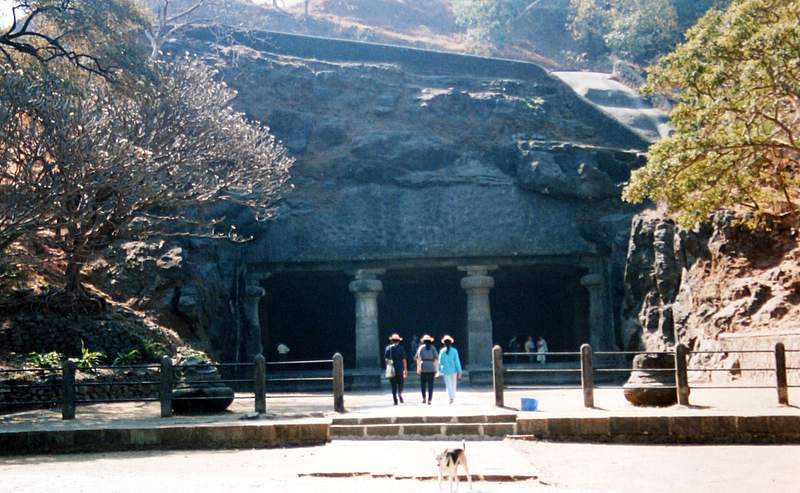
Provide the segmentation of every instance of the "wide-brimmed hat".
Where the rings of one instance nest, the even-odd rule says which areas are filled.
[[[393,333],[389,338],[390,341],[401,341],[403,340],[401,336],[399,334],[395,333]]]
[[[446,335],[442,337],[441,342],[444,343],[448,342],[448,340],[451,344],[455,341],[454,340],[450,335]]]
[[[422,336],[421,341],[424,342],[428,341],[433,342],[434,340],[435,339],[431,336],[426,334],[427,335]]]

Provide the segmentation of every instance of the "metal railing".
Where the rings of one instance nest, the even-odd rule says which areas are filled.
[[[9,392],[18,389],[56,388],[61,390],[51,399],[4,401],[3,405],[9,407],[54,407],[60,404],[63,420],[75,419],[77,404],[90,404],[136,402],[159,402],[161,417],[172,417],[174,406],[174,390],[188,389],[203,384],[252,384],[252,396],[234,393],[233,400],[255,400],[254,411],[261,414],[267,411],[266,398],[279,395],[268,395],[267,387],[270,382],[330,382],[334,411],[344,412],[344,368],[342,355],[337,353],[329,360],[289,361],[267,363],[262,355],[257,355],[252,363],[208,363],[204,365],[218,369],[234,369],[235,378],[224,378],[209,380],[194,380],[176,381],[176,373],[182,371],[182,367],[176,367],[168,356],[163,356],[159,365],[95,366],[91,368],[78,369],[73,360],[64,360],[61,371],[30,369],[12,369],[0,370],[0,374],[23,374],[47,372],[51,375],[61,377],[61,383],[17,383],[0,382],[0,391]],[[267,366],[331,364],[331,377],[268,378]],[[116,387],[155,387],[152,397],[136,396],[113,398],[79,398],[78,389],[109,388]],[[96,373],[96,371],[115,372],[121,370],[143,370],[155,373],[151,379],[139,380],[112,377],[110,381],[76,381],[76,375],[79,371]],[[217,397],[187,395],[177,398],[185,402],[221,399]],[[240,378],[249,371],[253,373],[251,378]]]
[[[689,405],[690,389],[776,389],[779,405],[789,405],[788,388],[800,388],[800,385],[789,385],[787,372],[800,370],[800,367],[788,367],[786,361],[786,353],[800,353],[800,350],[786,350],[783,343],[776,343],[774,350],[735,350],[713,351],[691,351],[683,344],[677,345],[674,351],[602,351],[594,352],[589,344],[582,345],[580,352],[548,352],[538,353],[504,352],[500,346],[495,346],[492,351],[492,374],[495,405],[504,408],[504,390],[530,390],[581,389],[585,407],[594,407],[594,389],[619,389],[621,385],[595,385],[595,375],[600,374],[622,374],[637,371],[674,373],[674,385],[624,385],[624,389],[675,389],[677,403],[681,405]],[[688,366],[690,356],[704,354],[722,355],[751,353],[771,354],[774,358],[774,366],[764,366],[749,368],[705,368]],[[774,385],[731,385],[690,383],[688,376],[690,372],[733,372],[773,372],[775,380]],[[666,355],[674,359],[673,366],[664,368],[643,368],[595,367],[595,357],[607,359],[618,359],[642,354],[655,355]],[[573,374],[580,373],[580,384],[568,385],[510,385],[506,383],[508,376],[523,374],[542,374],[542,373],[555,374],[560,373]],[[529,361],[537,355],[570,357],[579,359],[579,366],[563,368],[532,367],[519,367],[520,357],[526,357]],[[506,367],[503,359],[508,357],[513,357],[517,362],[516,367]]]

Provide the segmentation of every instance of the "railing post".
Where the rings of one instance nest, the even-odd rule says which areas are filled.
[[[584,405],[587,408],[594,408],[594,400],[593,393],[594,389],[593,374],[593,350],[589,344],[583,344],[580,349],[581,357],[581,381]]]
[[[161,411],[161,417],[168,417],[172,416],[172,395],[173,373],[173,367],[171,357],[164,355],[160,362],[160,392],[159,392]]]
[[[62,420],[75,420],[75,363],[67,358],[62,364],[62,383],[63,387],[62,394]]]
[[[492,361],[493,383],[496,407],[504,407],[504,389],[503,350],[499,345],[495,345],[492,350]]]
[[[675,349],[675,372],[676,388],[678,404],[683,405],[689,405],[689,395],[690,391],[688,381],[687,363],[688,355],[688,347],[683,344],[678,344]]]
[[[345,413],[344,400],[344,377],[343,358],[340,353],[335,353],[333,356],[333,366],[332,370],[333,374],[333,390],[334,408],[335,412],[341,413]]]
[[[788,390],[788,386],[786,366],[786,356],[784,344],[779,342],[775,346],[775,358],[776,380],[776,384],[779,404],[784,405],[789,405]]]
[[[266,362],[265,357],[261,354],[255,355],[254,364],[254,380],[255,408],[255,412],[259,414],[266,414]]]

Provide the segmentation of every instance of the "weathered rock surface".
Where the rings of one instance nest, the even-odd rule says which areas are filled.
[[[772,350],[776,342],[783,342],[788,349],[800,349],[800,332],[797,328],[800,317],[800,245],[795,228],[777,223],[764,232],[753,232],[741,223],[741,218],[729,212],[719,212],[709,224],[690,230],[681,229],[656,211],[647,211],[634,218],[625,276],[626,289],[622,311],[622,335],[629,348],[645,347],[649,350],[661,350],[672,347],[679,342],[696,351],[731,351],[724,354],[696,354],[691,356],[690,367],[728,368],[731,372],[690,372],[690,380],[725,382],[741,378],[774,382],[772,371],[751,372],[739,368],[769,368],[775,365],[770,353],[735,353],[739,350]],[[800,353],[789,353],[790,367],[800,367]],[[800,377],[795,370],[789,378]]]
[[[294,189],[279,206],[277,220],[259,224],[240,209],[213,210],[254,240],[244,246],[196,240],[122,245],[117,265],[108,267],[119,288],[117,296],[140,308],[157,310],[188,333],[199,336],[220,360],[241,358],[245,336],[240,297],[247,269],[308,262],[350,265],[365,261],[522,257],[605,258],[611,267],[614,302],[619,303],[629,224],[635,209],[618,201],[620,188],[641,160],[646,141],[576,95],[569,87],[534,64],[271,33],[231,33],[223,38],[201,29],[189,32],[175,49],[199,54],[218,66],[227,83],[239,93],[232,104],[252,118],[266,123],[297,159],[293,172]]]

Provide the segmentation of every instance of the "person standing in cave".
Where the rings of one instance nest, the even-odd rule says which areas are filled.
[[[417,351],[415,356],[417,372],[420,376],[421,390],[424,404],[430,405],[432,401],[434,380],[435,375],[438,363],[438,351],[433,345],[434,338],[429,335],[424,335],[421,340],[422,342]]]
[[[536,345],[536,350],[537,354],[536,359],[539,364],[546,364],[546,357],[545,353],[549,351],[547,343],[544,338],[540,335],[537,340]]]
[[[530,355],[527,356],[529,364],[530,362],[531,364],[534,360],[533,354],[536,350],[536,344],[534,341],[532,336],[528,336],[524,344],[524,351]]]
[[[399,334],[395,333],[389,337],[390,344],[385,349],[384,356],[387,366],[392,366],[393,370],[392,372],[393,376],[389,377],[391,383],[394,405],[398,405],[398,399],[400,403],[404,402],[402,394],[403,390],[404,380],[407,376],[408,372],[407,354],[404,347],[400,343],[402,339]]]

